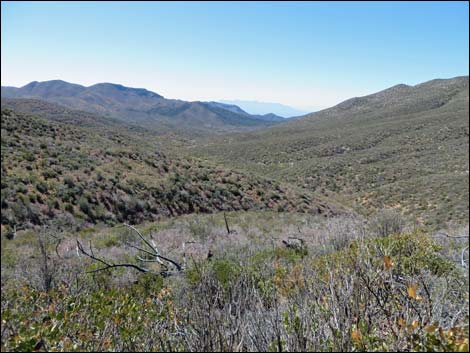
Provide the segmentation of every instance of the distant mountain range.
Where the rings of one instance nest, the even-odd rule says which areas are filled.
[[[254,101],[238,100],[220,100],[220,102],[231,105],[235,105],[252,114],[260,115],[265,114],[272,113],[278,116],[286,118],[299,116],[307,114],[309,112],[278,103],[271,103]]]
[[[1,86],[1,98],[23,98],[45,100],[71,109],[89,112],[158,130],[164,128],[169,128],[195,136],[201,136],[231,132],[237,132],[248,131],[270,126],[285,121],[282,117],[273,114],[257,115],[249,114],[238,107],[210,102],[190,102],[172,99],[167,99],[160,95],[142,88],[132,88],[110,83],[100,83],[88,87],[59,80],[40,82],[34,81],[20,88]]]

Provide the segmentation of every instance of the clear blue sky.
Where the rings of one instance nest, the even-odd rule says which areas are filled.
[[[100,82],[113,82],[135,87],[144,87],[170,98],[190,100],[205,100],[238,99],[276,102],[310,110],[330,106],[350,97],[368,94],[399,83],[414,84],[432,79],[468,75],[469,57],[469,6],[467,2],[354,2],[86,2],[1,2],[1,63],[2,85],[21,86],[31,81],[58,79],[88,85]]]

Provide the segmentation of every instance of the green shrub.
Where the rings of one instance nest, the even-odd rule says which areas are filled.
[[[64,207],[64,209],[68,212],[72,214],[74,214],[74,206],[72,204],[68,203],[66,203]]]
[[[69,177],[71,176],[66,176],[63,181],[65,185],[66,185],[70,188],[73,188],[75,186],[75,182],[74,182],[73,178]]]
[[[87,199],[88,198],[86,198],[82,196],[79,200],[78,204],[80,208],[81,211],[88,215],[92,212],[91,207]]]
[[[226,288],[234,282],[240,273],[241,269],[239,265],[234,261],[227,259],[218,259],[213,262],[212,269],[214,272],[215,277],[222,286]]]
[[[36,188],[39,192],[44,193],[46,193],[48,190],[48,184],[44,181],[38,181],[36,184]]]

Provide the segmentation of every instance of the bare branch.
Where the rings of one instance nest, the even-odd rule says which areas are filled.
[[[160,258],[166,261],[171,263],[176,267],[178,271],[182,271],[182,269],[181,265],[174,261],[168,258],[161,255],[156,255]]]
[[[463,267],[467,267],[467,265],[464,258],[465,252],[469,250],[469,246],[467,246],[462,250],[461,255],[461,264]]]
[[[141,256],[136,256],[136,258],[138,261],[145,262],[153,263],[158,262],[160,264],[165,265],[157,258],[150,259],[139,257]]]
[[[133,248],[143,252],[152,256],[155,256],[155,253],[151,252],[148,251],[144,249],[134,245],[128,242],[125,242],[125,244]]]
[[[141,272],[155,274],[153,275],[157,275],[159,274],[155,273],[148,269],[138,266],[134,264],[127,263],[119,264],[115,264],[107,262],[106,261],[95,256],[90,246],[90,249],[91,253],[88,253],[83,247],[79,240],[77,240],[77,246],[80,251],[80,252],[94,260],[103,264],[105,267],[97,269],[98,270],[88,271],[88,273],[92,273],[96,272],[113,268],[122,267],[128,267],[133,268]]]
[[[174,261],[164,256],[160,255],[158,249],[152,239],[152,241],[153,245],[143,237],[143,235],[134,227],[125,223],[123,225],[135,231],[144,243],[153,250],[154,254],[150,254],[158,259],[161,259],[171,263],[175,266],[178,271],[181,271],[182,269],[181,265]],[[138,249],[140,250],[148,253],[150,253],[142,249]],[[163,265],[161,262],[160,263]]]
[[[150,244],[136,228],[128,224],[124,223],[123,226],[125,226],[131,229],[136,232],[141,239],[154,253],[158,255],[159,254],[158,249],[157,249]]]
[[[446,234],[446,233],[439,232],[435,234],[435,236],[442,235],[440,236],[445,236],[449,238],[469,238],[469,235],[458,235],[454,236]]]
[[[122,224],[125,226],[136,232],[143,243],[151,249],[151,251],[145,249],[139,246],[132,244],[129,242],[125,242],[125,244],[149,256],[145,258],[140,256],[136,256],[137,261],[145,263],[157,263],[164,269],[159,274],[163,276],[168,276],[168,265],[163,262],[164,261],[168,262],[175,266],[178,272],[182,272],[182,266],[177,262],[160,254],[153,240],[151,241],[153,245],[134,227],[127,224]],[[116,264],[100,258],[95,255],[90,240],[89,248],[90,248],[89,252],[85,250],[79,240],[77,238],[77,253],[81,253],[94,260],[104,265],[104,267],[89,272],[92,273],[118,267],[127,267],[132,268],[141,272],[154,274],[158,274],[145,267],[130,263],[126,263]]]
[[[224,219],[227,231],[227,234],[230,234],[231,233],[228,223],[226,216],[226,213],[224,212],[223,211]]]

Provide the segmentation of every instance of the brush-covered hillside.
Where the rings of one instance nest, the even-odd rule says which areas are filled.
[[[1,98],[16,98],[37,99],[61,105],[70,109],[84,111],[121,120],[127,123],[134,123],[159,132],[164,128],[164,132],[169,129],[183,135],[193,137],[200,137],[240,131],[250,131],[271,126],[283,122],[283,118],[271,114],[265,115],[251,115],[240,109],[234,110],[223,104],[214,104],[203,102],[190,102],[177,99],[167,99],[157,93],[141,88],[133,88],[111,83],[100,83],[87,87],[58,80],[39,82],[34,81],[20,88],[12,87],[2,87]]]
[[[194,158],[182,158],[161,149],[161,144],[156,137],[150,137],[139,129],[116,127],[112,122],[106,127],[79,127],[76,120],[81,116],[73,116],[72,123],[49,120],[16,112],[10,109],[3,109],[1,117],[1,188],[2,226],[22,228],[52,222],[80,227],[99,222],[111,224],[118,222],[140,223],[145,220],[155,220],[162,217],[191,213],[210,213],[225,210],[273,209],[277,211],[293,211],[319,213],[326,215],[339,213],[341,207],[294,186],[264,178],[223,168]]]
[[[340,194],[344,202],[367,215],[385,206],[392,207],[428,226],[442,225],[450,221],[468,223],[469,181],[469,76],[450,79],[429,81],[415,86],[399,85],[368,96],[350,99],[332,108],[297,118],[276,127],[257,132],[231,135],[210,140],[190,151],[202,157],[256,172],[278,180],[289,181],[323,194]]]

